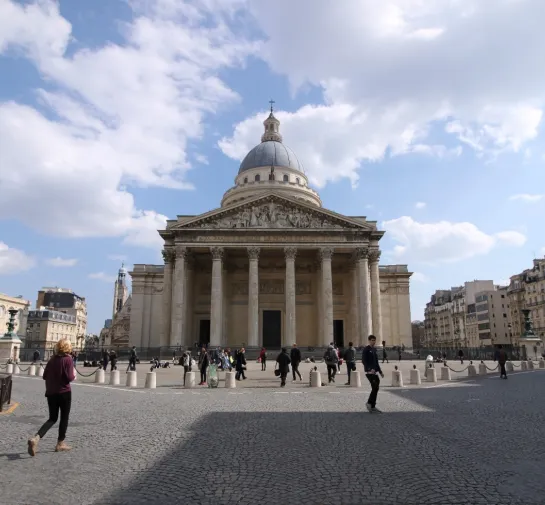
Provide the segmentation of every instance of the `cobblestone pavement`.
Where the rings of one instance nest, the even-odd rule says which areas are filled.
[[[251,389],[278,387],[280,382],[274,375],[274,362],[267,363],[267,371],[261,371],[261,365],[254,362],[248,362],[247,380],[237,382],[237,388],[253,388]],[[382,383],[386,386],[391,386],[392,372],[396,366],[401,370],[405,386],[412,387],[409,383],[409,373],[415,364],[420,371],[422,380],[425,387],[424,372],[425,368],[424,361],[392,361],[388,364],[381,365],[386,376]],[[179,366],[172,366],[167,369],[156,369],[158,388],[172,389],[179,388],[182,384],[183,369]],[[309,384],[309,373],[312,367],[317,366],[321,373],[323,383],[327,383],[327,371],[324,363],[309,364],[301,363],[300,370],[303,380],[291,385],[292,374],[288,376],[289,382],[288,387],[298,387],[302,384]],[[448,363],[452,370],[451,375],[453,380],[467,379],[467,367],[470,362],[466,360],[462,366],[459,361],[452,361]],[[95,368],[85,368],[78,366],[78,381],[84,383],[94,383],[95,376],[84,377],[94,373]],[[345,389],[347,380],[346,366],[343,364],[334,384],[328,386],[332,388]],[[137,365],[138,387],[144,387],[146,373],[150,371],[150,364],[143,364]],[[122,363],[118,366],[122,387],[125,383],[127,363]],[[497,364],[491,361],[486,361],[490,373],[496,373]],[[362,381],[366,383],[361,362],[357,362],[357,368],[362,376]],[[220,388],[224,386],[224,373],[219,371]],[[441,364],[435,364],[438,380],[440,379],[440,370]],[[195,368],[196,383],[200,381],[199,371]],[[105,384],[109,382],[110,372],[105,373]],[[473,362],[477,368],[479,362]],[[514,363],[519,366],[519,361]]]
[[[36,378],[14,377],[14,400],[21,404],[12,414],[0,416],[0,505],[122,505],[127,504],[264,505],[283,503],[322,505],[420,505],[467,504],[544,505],[543,477],[545,414],[545,372],[540,370],[511,375],[507,382],[492,376],[416,389],[386,388],[379,393],[379,405],[384,414],[369,414],[364,407],[367,389],[321,388],[318,392],[303,388],[189,391],[127,390],[80,384],[74,386],[72,415],[67,441],[74,446],[70,453],[54,453],[55,427],[40,443],[38,456],[31,458],[26,454],[26,440],[46,418],[43,381]]]

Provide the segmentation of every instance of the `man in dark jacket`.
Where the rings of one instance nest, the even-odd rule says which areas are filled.
[[[285,387],[286,383],[286,378],[289,371],[290,357],[287,352],[287,348],[282,348],[281,352],[278,356],[276,361],[278,365],[278,368],[280,372],[281,383],[281,387]],[[293,367],[293,362],[292,365]]]
[[[375,346],[376,344],[376,337],[373,335],[369,335],[368,339],[369,345],[364,348],[362,355],[362,360],[367,379],[369,380],[372,389],[366,405],[369,412],[375,413],[380,413],[381,411],[375,407],[380,383],[379,374],[383,379],[384,375],[380,366]]]
[[[296,373],[299,377],[300,381],[302,381],[302,377],[298,369],[300,363],[302,359],[300,350],[298,348],[296,343],[294,343],[290,352],[290,355],[292,370],[293,381],[296,382]]]
[[[349,342],[349,347],[345,350],[344,354],[344,358],[346,363],[347,374],[348,380],[345,385],[350,385],[350,376],[352,371],[356,369],[356,350],[353,346],[353,342]]]
[[[505,366],[507,359],[507,355],[505,351],[503,350],[502,345],[499,345],[496,357],[500,368],[500,378],[508,379],[507,378],[506,370]]]

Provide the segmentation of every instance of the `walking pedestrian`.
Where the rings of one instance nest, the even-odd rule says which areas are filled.
[[[237,381],[241,379],[245,380],[246,378],[245,374],[246,366],[245,349],[243,346],[237,353],[235,358],[236,364],[235,363],[236,375],[235,377]]]
[[[462,364],[463,366],[464,358],[464,353],[462,349],[460,349],[458,353],[458,356],[460,360],[460,364]]]
[[[335,377],[337,369],[338,357],[337,352],[332,342],[324,354],[324,359],[327,367],[328,379],[328,383],[335,382]]]
[[[369,412],[376,413],[380,413],[381,411],[375,407],[380,384],[379,374],[384,379],[384,375],[381,369],[375,346],[376,344],[376,337],[373,335],[369,335],[368,340],[369,344],[364,349],[362,355],[362,360],[366,376],[371,385],[371,392],[366,405]]]
[[[60,419],[58,437],[55,452],[63,451],[67,451],[72,448],[65,443],[66,434],[68,426],[71,403],[71,388],[70,384],[75,378],[75,370],[72,358],[70,354],[72,349],[70,341],[66,339],[61,339],[56,346],[55,353],[52,358],[48,361],[44,371],[43,378],[46,382],[46,395],[49,412],[49,418],[38,431],[35,436],[28,440],[28,452],[30,456],[35,456],[40,439],[43,438],[50,428],[54,426],[58,419],[60,410]]]
[[[282,348],[281,351],[276,360],[278,367],[280,371],[281,387],[285,387],[287,374],[289,373],[289,367],[291,360],[286,348]]]
[[[385,363],[383,362],[389,363],[388,359],[387,350],[386,352],[386,348],[383,344],[382,355],[383,359],[382,360],[383,365]]]
[[[303,380],[298,368],[302,360],[301,352],[296,343],[294,343],[290,352],[290,357],[292,369],[293,382],[296,382],[296,373],[300,380],[301,381]]]
[[[109,355],[111,367],[111,372],[113,372],[115,370],[117,370],[117,354],[115,350],[112,350]]]
[[[507,378],[506,370],[505,366],[507,359],[507,355],[505,351],[503,349],[502,345],[499,345],[498,348],[497,359],[500,369],[500,378],[508,379]]]
[[[183,367],[184,371],[183,378],[183,385],[185,388],[186,384],[186,377],[187,373],[191,371],[191,349],[188,348],[183,354],[181,358],[181,363]]]
[[[136,346],[133,346],[130,352],[129,357],[129,364],[127,370],[128,371],[135,371],[136,369],[136,363],[137,359]]]
[[[106,373],[108,365],[109,361],[109,353],[107,349],[103,349],[102,354],[102,361],[103,369]]]
[[[344,358],[346,363],[347,375],[348,379],[346,385],[350,385],[351,371],[356,371],[356,350],[353,346],[353,342],[349,342],[349,345],[344,354]]]
[[[266,371],[267,353],[266,349],[263,347],[260,352],[259,358],[260,358],[261,365],[261,369],[262,371]]]

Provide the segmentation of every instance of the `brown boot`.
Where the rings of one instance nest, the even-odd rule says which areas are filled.
[[[55,452],[71,451],[71,447],[67,445],[64,441],[58,441],[58,442],[55,448]]]
[[[27,440],[29,441],[28,442],[28,454],[33,457],[35,456],[37,451],[39,439],[41,438],[37,435]]]

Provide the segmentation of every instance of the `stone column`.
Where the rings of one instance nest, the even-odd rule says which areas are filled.
[[[185,309],[183,340],[180,341],[180,345],[185,347],[193,345],[192,339],[193,333],[192,325],[193,317],[193,307],[194,299],[192,290],[194,275],[194,259],[190,253],[186,258],[184,291]]]
[[[362,345],[367,343],[367,337],[371,334],[372,328],[370,297],[369,295],[370,291],[368,256],[368,247],[356,249],[355,254],[358,269],[359,291],[360,332]]]
[[[295,261],[297,250],[295,247],[286,247],[284,249],[286,264],[286,292],[285,290],[286,296],[286,332],[284,342],[290,345],[296,342],[296,296],[295,273]]]
[[[249,276],[248,299],[248,339],[247,344],[251,347],[255,347],[259,346],[259,283],[258,266],[260,249],[256,247],[249,247],[247,250],[249,258]]]
[[[173,276],[172,297],[171,324],[170,341],[169,346],[174,347],[179,343],[184,342],[185,336],[186,301],[185,297],[186,291],[185,285],[186,269],[186,263],[188,255],[188,249],[183,246],[176,246],[176,259]]]
[[[320,252],[322,279],[322,300],[323,318],[322,329],[323,333],[322,338],[322,346],[328,346],[333,340],[333,302],[332,279],[332,267],[331,263],[333,252],[333,248],[321,248]]]
[[[210,346],[213,348],[221,345],[223,321],[222,323],[223,285],[222,277],[223,269],[223,263],[224,249],[220,247],[211,247],[212,261],[211,303],[211,325]]]
[[[361,336],[359,330],[359,285],[357,264],[355,262],[351,267],[351,306],[350,310],[351,314],[351,339],[355,346],[362,345]]]
[[[162,253],[165,264],[164,268],[163,281],[162,319],[162,330],[160,338],[160,346],[167,346],[170,344],[172,308],[172,285],[173,267],[175,260],[175,251],[171,248],[164,248]]]
[[[371,295],[372,321],[373,333],[377,338],[377,342],[382,343],[382,325],[381,302],[380,290],[379,267],[379,261],[381,253],[379,250],[372,250],[369,252]]]

